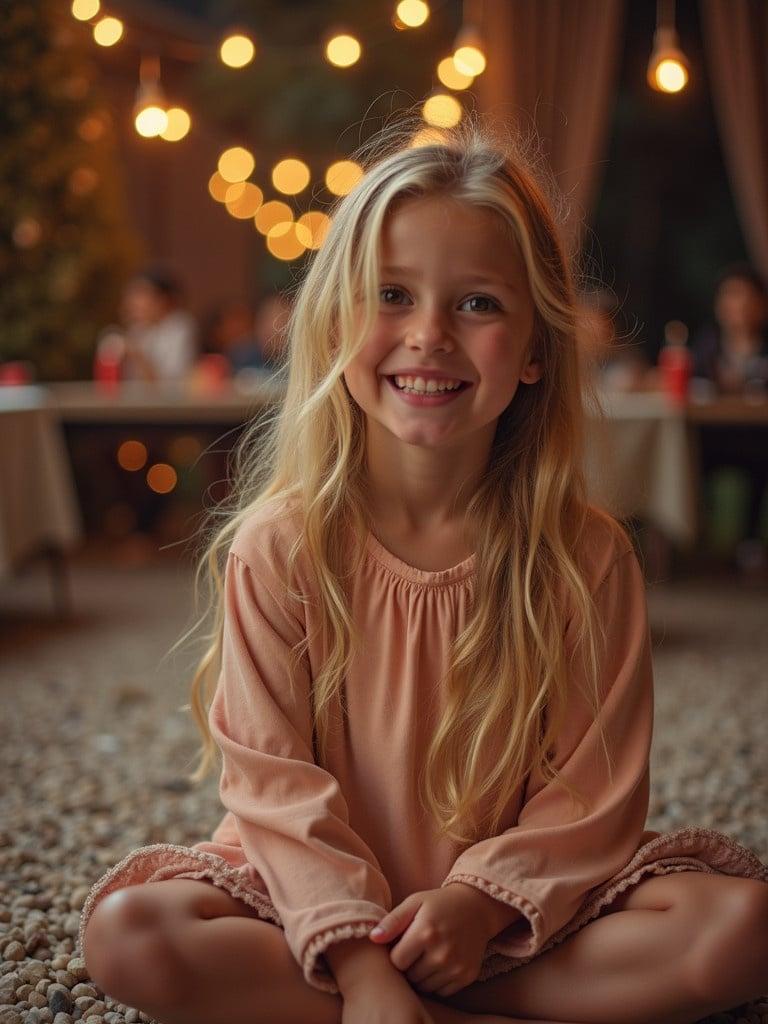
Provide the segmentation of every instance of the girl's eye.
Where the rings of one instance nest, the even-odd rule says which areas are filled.
[[[482,295],[474,295],[465,300],[465,302],[469,302],[480,299],[479,300],[484,303],[490,303],[492,307],[499,309],[498,303],[495,300],[488,296]],[[483,308],[477,309],[477,308],[471,311],[478,312],[491,312],[492,308]]]
[[[500,308],[497,302],[489,296],[478,294],[465,299],[462,305],[479,299],[481,303],[490,303],[490,308],[489,306],[471,309],[470,312],[489,312]],[[385,297],[391,294],[400,295],[404,294],[400,288],[393,286],[381,286],[379,296],[386,305],[401,304],[398,302],[391,302]]]
[[[385,297],[386,295],[391,293],[402,294],[401,289],[391,286],[382,286],[380,289],[380,298],[387,304],[394,304],[387,301]]]

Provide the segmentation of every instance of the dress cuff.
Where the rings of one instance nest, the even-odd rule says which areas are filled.
[[[544,919],[539,907],[525,897],[478,876],[470,874],[455,873],[448,876],[442,883],[442,887],[454,882],[460,882],[474,887],[517,910],[522,914],[524,918],[514,921],[488,941],[487,951],[499,953],[512,957],[522,957],[531,956],[542,945],[546,938]]]
[[[328,967],[327,962],[322,955],[329,946],[346,939],[367,937],[381,918],[371,918],[364,921],[336,925],[314,935],[305,948],[302,960],[303,975],[308,984],[320,990],[335,994],[340,994],[340,990],[332,973]]]

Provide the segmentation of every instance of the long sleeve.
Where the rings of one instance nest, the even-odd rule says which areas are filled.
[[[522,916],[489,941],[488,950],[523,958],[537,953],[546,941],[575,915],[589,891],[616,873],[634,856],[644,830],[649,800],[649,762],[653,725],[653,683],[650,640],[643,574],[633,549],[618,555],[593,594],[600,620],[607,632],[607,646],[601,662],[600,694],[605,736],[614,766],[613,785],[609,780],[603,746],[588,703],[572,685],[563,729],[555,748],[555,768],[590,802],[587,814],[577,804],[571,812],[568,793],[555,781],[548,783],[537,769],[529,775],[517,824],[500,834],[478,842],[458,855],[443,885],[458,881],[475,887],[518,910]],[[566,631],[566,652],[574,650],[570,623]]]
[[[225,576],[225,615],[221,673],[208,718],[212,734],[223,755],[220,794],[223,805],[233,813],[245,855],[263,878],[284,927],[286,940],[310,985],[336,994],[339,990],[322,954],[329,945],[347,938],[366,936],[391,907],[390,887],[372,851],[350,826],[347,804],[335,777],[316,764],[313,757],[309,667],[306,654],[291,672],[291,647],[306,634],[300,603],[291,598],[263,552],[249,556],[249,563],[258,558],[257,570],[230,551]]]

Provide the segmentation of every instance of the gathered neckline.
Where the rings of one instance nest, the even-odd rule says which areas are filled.
[[[459,563],[446,569],[433,571],[420,569],[406,562],[387,549],[375,535],[369,530],[366,539],[366,547],[369,554],[379,563],[395,575],[405,580],[425,586],[439,586],[458,582],[474,574],[476,558],[474,553]]]

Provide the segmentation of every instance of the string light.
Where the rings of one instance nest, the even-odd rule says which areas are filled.
[[[71,7],[72,14],[77,20],[88,21],[97,15],[100,9],[100,0],[73,0]]]
[[[243,147],[237,146],[228,149],[221,154],[218,163],[218,170],[221,177],[229,183],[241,182],[248,178],[255,168],[255,159],[251,153]]]
[[[453,60],[456,68],[461,74],[475,77],[483,73],[486,67],[485,46],[479,30],[473,25],[465,25],[459,32],[454,43]]]
[[[326,44],[325,52],[327,60],[335,66],[345,68],[354,65],[360,58],[362,51],[361,43],[353,36],[348,34],[340,34],[332,37]]]
[[[148,454],[146,446],[141,442],[137,440],[129,440],[122,443],[117,450],[117,460],[122,469],[133,472],[142,469],[147,462]]]
[[[262,204],[263,200],[263,192],[258,186],[250,182],[240,182],[230,185],[227,189],[224,201],[225,207],[230,215],[238,219],[248,219],[254,216]]]
[[[108,47],[117,43],[122,37],[124,29],[123,23],[115,17],[108,16],[99,20],[93,27],[93,36],[96,43],[104,47]]]
[[[139,76],[140,80],[134,107],[134,122],[137,133],[146,138],[156,137],[168,129],[168,117],[165,98],[160,82],[160,60],[156,55],[146,55],[141,58]]]
[[[428,4],[422,0],[402,0],[397,5],[395,15],[396,22],[394,27],[401,27],[409,28],[420,27],[429,19],[430,11]]]
[[[272,171],[272,182],[276,190],[284,194],[293,195],[298,194],[306,188],[310,180],[310,169],[303,161],[287,157],[276,164]]]
[[[675,9],[674,0],[657,0],[657,26],[654,36],[653,48],[647,70],[647,81],[654,90],[667,93],[675,93],[681,91],[686,85],[689,79],[689,67],[687,58],[680,48],[678,35],[675,26]]]
[[[221,61],[227,66],[238,69],[247,66],[254,58],[256,50],[252,39],[243,33],[236,33],[227,36],[222,42],[219,51]]]
[[[173,142],[182,140],[189,132],[191,125],[191,120],[189,114],[183,108],[174,106],[167,109],[167,128],[159,135],[166,141]]]
[[[363,175],[363,169],[355,161],[347,160],[342,160],[329,165],[325,175],[326,188],[333,194],[341,196],[348,194],[354,187]]]
[[[449,128],[458,124],[463,115],[463,109],[460,103],[452,96],[442,93],[435,93],[426,100],[422,108],[422,115],[429,126],[440,128]]]
[[[281,223],[293,223],[293,216],[290,207],[284,202],[277,200],[272,200],[263,204],[256,213],[254,217],[254,222],[258,231],[265,236],[275,227]]]

